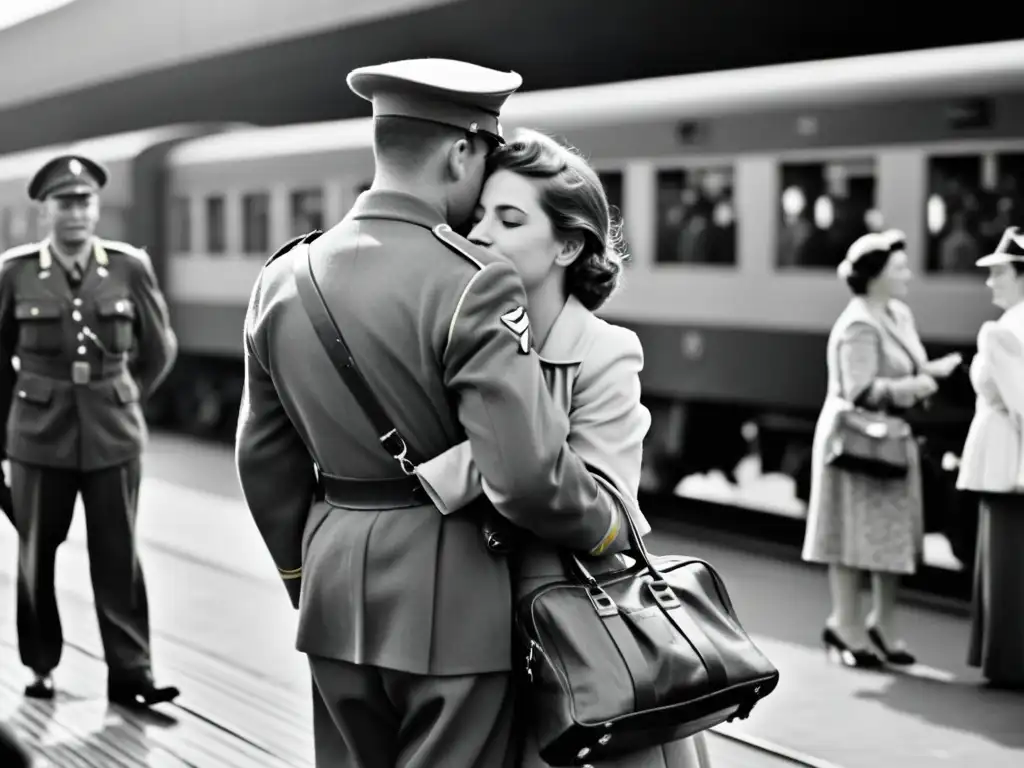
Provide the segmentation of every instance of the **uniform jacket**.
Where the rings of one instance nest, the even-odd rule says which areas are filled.
[[[314,503],[314,460],[324,473],[351,478],[380,479],[397,476],[398,469],[323,350],[296,292],[288,246],[265,267],[254,287],[245,327],[246,375],[236,446],[237,467],[248,507],[295,601],[301,584],[298,649],[309,654],[421,674],[470,674],[509,670],[511,655],[511,593],[507,562],[485,550],[477,514],[442,516],[432,504],[417,508],[358,511]],[[548,393],[538,359],[526,342],[529,333],[522,283],[510,263],[451,234],[440,211],[405,193],[365,192],[342,222],[311,243],[310,254],[321,290],[365,379],[413,450],[423,457],[435,456],[467,438],[497,511],[521,527],[570,547],[588,550],[605,536],[618,505],[567,446],[568,419]]]
[[[73,287],[45,241],[8,250],[0,261],[0,412],[7,430],[0,430],[0,452],[6,458],[36,465],[90,471],[117,465],[141,455],[147,435],[141,405],[167,375],[176,357],[177,341],[147,253],[128,244],[95,239],[92,254],[80,286]],[[87,363],[93,377],[86,384],[72,382],[73,363]]]
[[[976,392],[976,410],[965,442],[957,484],[960,489],[982,492],[1011,492],[1024,493],[1024,304],[1018,304],[1005,312],[997,321],[984,323],[978,335],[978,353],[972,361],[970,372],[971,380]]]
[[[538,353],[549,389],[561,409],[568,415],[570,424],[569,445],[577,455],[611,482],[642,536],[650,532],[650,525],[640,511],[637,501],[642,461],[643,441],[651,422],[649,411],[640,402],[641,390],[639,376],[643,366],[643,348],[633,331],[602,321],[574,297],[569,296]],[[484,491],[481,476],[474,462],[470,442],[464,441],[444,453],[419,465],[417,471],[427,491],[444,514],[450,514],[462,509]],[[557,568],[557,559],[549,559],[548,564]]]

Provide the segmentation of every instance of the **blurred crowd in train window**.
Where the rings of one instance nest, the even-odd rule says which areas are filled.
[[[736,217],[733,199],[733,171],[729,168],[691,168],[693,169],[659,171],[657,179],[658,217],[656,261],[661,263],[736,264]]]
[[[931,158],[929,165],[930,192],[926,213],[928,236],[927,271],[942,272],[976,272],[975,261],[982,256],[992,252],[1007,227],[1024,225],[1024,154],[974,155]]]
[[[850,245],[859,237],[872,231],[879,231],[882,226],[881,216],[875,208],[875,168],[873,159],[858,159],[840,162],[785,164],[780,168],[780,217],[776,263],[779,268],[834,268],[843,260]]]

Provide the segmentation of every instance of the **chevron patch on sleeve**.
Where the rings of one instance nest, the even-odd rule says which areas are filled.
[[[500,319],[503,324],[516,336],[518,344],[518,352],[521,354],[529,354],[530,350],[530,324],[528,315],[524,307],[519,306],[514,309],[501,315]]]

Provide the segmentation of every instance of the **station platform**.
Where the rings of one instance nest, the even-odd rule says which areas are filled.
[[[229,448],[157,433],[145,457],[138,536],[149,590],[157,682],[179,685],[183,692],[176,702],[143,715],[108,705],[104,697],[105,673],[88,576],[83,515],[80,510],[58,558],[58,588],[66,642],[63,660],[55,675],[59,695],[52,703],[24,699],[21,692],[28,678],[19,661],[14,626],[15,537],[9,525],[0,521],[0,624],[0,716],[46,768],[313,768],[309,673],[303,656],[294,650],[296,617],[242,502]],[[966,616],[908,605],[901,613],[906,638],[923,663],[905,673],[852,671],[829,663],[818,641],[827,607],[827,588],[822,570],[737,548],[687,526],[683,507],[678,520],[654,519],[652,551],[686,553],[707,559],[722,573],[743,624],[781,671],[780,688],[747,719],[708,732],[709,748],[715,768],[770,768],[803,765],[818,768],[914,768],[939,765],[1007,768],[1024,764],[1024,695],[983,689],[977,672],[964,665],[968,626]]]

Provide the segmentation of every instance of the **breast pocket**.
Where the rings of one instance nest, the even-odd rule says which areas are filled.
[[[40,354],[55,354],[61,352],[63,339],[61,322],[64,309],[60,302],[52,300],[19,300],[15,306],[15,317],[18,322],[20,350]]]
[[[99,301],[97,305],[97,315],[99,319],[99,333],[105,345],[111,352],[122,353],[130,350],[133,342],[133,325],[136,314],[134,303],[128,298],[113,298]]]

